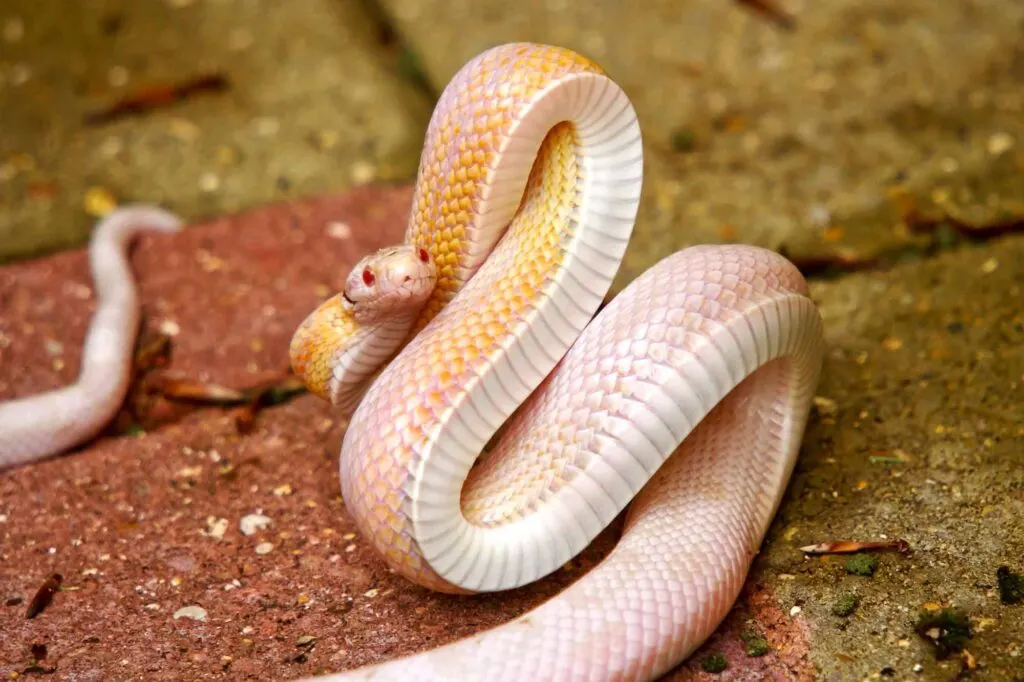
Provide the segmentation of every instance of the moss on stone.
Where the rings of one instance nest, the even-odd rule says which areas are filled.
[[[1024,576],[1020,573],[1013,571],[1007,566],[1002,566],[997,569],[997,583],[1001,602],[1008,605],[1017,604],[1024,601]]]
[[[848,558],[844,565],[846,571],[850,574],[869,577],[873,575],[878,565],[878,559],[874,555],[866,554],[858,554]]]
[[[763,635],[758,631],[754,629],[746,629],[740,633],[740,637],[745,645],[745,651],[748,656],[757,657],[765,655],[770,649],[767,641]]]
[[[858,605],[859,600],[856,594],[848,593],[838,598],[833,605],[831,610],[832,614],[841,617],[846,617],[852,614]]]
[[[936,656],[940,659],[946,658],[949,654],[962,651],[972,636],[969,618],[965,612],[951,607],[936,611],[930,610],[921,611],[914,628],[919,635],[932,643],[936,650]]]
[[[720,652],[716,652],[706,657],[702,663],[702,669],[709,673],[720,673],[727,669],[728,663],[726,656]]]

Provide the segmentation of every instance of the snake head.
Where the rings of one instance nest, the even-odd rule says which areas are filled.
[[[418,312],[432,292],[436,281],[436,269],[433,259],[425,249],[410,245],[403,245],[383,248],[361,259],[353,268],[345,282],[343,297],[351,307],[354,319],[361,324],[373,324],[386,319],[407,316]]]
[[[410,245],[402,245],[382,249],[361,259],[348,275],[343,292],[323,302],[302,322],[293,335],[289,351],[292,369],[313,393],[337,405],[348,404],[362,383],[378,369],[374,363],[396,350],[433,291],[436,280],[436,267],[433,259],[425,249]]]

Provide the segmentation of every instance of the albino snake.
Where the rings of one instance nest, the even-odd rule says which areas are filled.
[[[623,91],[593,63],[562,48],[515,43],[488,50],[468,63],[445,88],[429,125],[405,244],[370,255],[355,267],[342,293],[326,301],[301,324],[291,343],[291,365],[313,391],[352,413],[339,460],[343,497],[361,532],[394,571],[430,589],[461,593],[508,589],[539,579],[564,565],[630,504],[623,537],[607,559],[559,595],[510,623],[438,649],[322,679],[427,680],[644,680],[658,677],[688,656],[713,632],[736,599],[793,470],[823,359],[821,318],[796,267],[772,251],[739,245],[693,247],[668,256],[629,285],[596,316],[630,239],[640,200],[643,164],[640,133],[634,109]],[[0,442],[18,428],[0,408]],[[0,451],[0,464],[33,456]]]

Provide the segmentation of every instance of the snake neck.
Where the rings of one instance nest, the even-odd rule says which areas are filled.
[[[305,319],[293,336],[289,351],[293,371],[301,377],[312,393],[332,403],[343,417],[351,416],[371,382],[402,346],[419,314],[418,309],[387,317],[372,323],[365,323],[358,321],[341,294],[324,302]]]

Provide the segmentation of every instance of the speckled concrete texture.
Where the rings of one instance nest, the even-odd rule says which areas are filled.
[[[390,71],[378,45],[375,25],[354,1],[296,0],[285,3],[242,0],[171,0],[143,3],[120,0],[50,3],[27,0],[5,0],[0,12],[0,262],[84,243],[96,214],[111,200],[161,203],[192,220],[279,200],[345,188],[372,180],[408,179],[414,176],[431,103]],[[108,123],[90,125],[85,117],[125,98],[160,87],[183,84],[210,73],[224,77],[229,85],[225,91],[199,93],[182,101]]]
[[[928,239],[907,232],[892,192],[907,193],[947,214],[980,222],[1024,217],[1024,154],[1023,52],[1024,6],[1016,0],[976,0],[942,3],[921,0],[893,3],[886,0],[779,1],[796,19],[797,30],[788,33],[728,0],[658,0],[642,3],[537,0],[510,12],[504,0],[381,0],[433,84],[440,89],[466,60],[492,44],[516,40],[550,42],[580,50],[605,67],[635,102],[645,136],[648,174],[637,232],[615,287],[619,288],[670,250],[689,244],[736,240],[784,250],[801,259],[860,261],[897,250],[919,247]],[[1004,178],[999,186],[989,181],[993,174]]]
[[[966,646],[978,664],[976,679],[1017,681],[1024,670],[1024,605],[1002,605],[996,586],[999,566],[1024,571],[1024,425],[1021,395],[1024,384],[1024,237],[1014,236],[885,272],[863,273],[812,286],[812,295],[821,307],[829,348],[814,419],[773,536],[759,561],[784,610],[798,606],[813,630],[811,656],[823,680],[865,680],[890,670],[894,679],[951,680],[961,673],[962,657],[939,662],[911,627],[923,610],[952,606],[965,610],[976,634]],[[913,553],[877,553],[878,567],[872,578],[849,574],[844,568],[846,557],[804,558],[798,547],[828,540],[851,538],[862,540],[906,539]],[[847,594],[860,597],[856,612],[846,619],[832,615],[831,608]],[[921,678],[912,674],[915,664],[923,667]]]
[[[424,649],[515,617],[587,572],[614,542],[617,524],[583,555],[545,581],[510,593],[465,599],[432,594],[391,575],[355,532],[339,498],[336,462],[340,426],[322,401],[306,396],[259,413],[252,433],[240,434],[227,410],[201,409],[142,436],[107,437],[78,453],[0,475],[0,665],[4,674],[21,673],[33,666],[33,644],[46,646],[45,666],[56,667],[63,679],[215,677],[219,679],[294,678],[323,670],[338,670]],[[918,665],[927,679],[950,679],[964,663],[959,656],[940,662],[912,627],[918,611],[950,605],[967,610],[976,631],[967,648],[985,679],[1011,679],[1022,653],[1021,606],[1001,605],[995,591],[996,569],[1005,564],[1019,571],[1024,549],[1024,469],[1020,465],[1019,391],[1024,383],[1024,319],[1020,312],[1024,239],[1016,236],[885,272],[865,273],[811,286],[823,313],[831,351],[803,453],[793,483],[739,603],[721,630],[690,661],[665,679],[781,680],[909,678]],[[285,367],[288,338],[300,319],[339,284],[358,255],[400,237],[411,197],[408,188],[367,188],[337,198],[276,206],[195,226],[178,236],[144,238],[134,254],[150,330],[174,329],[171,372],[240,389],[275,376]],[[74,376],[92,297],[83,252],[0,268],[0,298],[9,312],[0,328],[0,399],[57,386]],[[847,575],[841,558],[805,559],[800,546],[837,539],[886,540],[909,541],[911,555],[883,554],[873,577]],[[64,589],[41,615],[26,620],[25,607],[47,576],[65,575]],[[725,654],[730,669],[716,678],[701,670],[708,655]],[[247,515],[268,516],[271,525],[245,536],[239,526]],[[850,593],[860,599],[852,616],[834,616],[831,607]],[[745,643],[751,630],[765,639],[766,655],[748,656]]]

